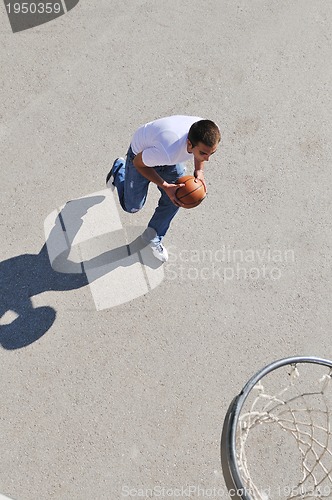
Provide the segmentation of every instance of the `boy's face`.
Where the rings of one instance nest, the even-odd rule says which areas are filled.
[[[194,155],[195,159],[201,162],[205,161],[209,161],[211,155],[215,153],[217,149],[219,144],[216,144],[212,147],[207,146],[201,142],[198,142],[198,143],[194,148],[189,140],[187,142],[187,149],[188,153],[192,153]]]

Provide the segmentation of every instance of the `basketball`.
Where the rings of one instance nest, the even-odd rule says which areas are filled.
[[[198,179],[191,175],[187,175],[178,179],[177,184],[185,184],[184,186],[177,189],[176,194],[176,198],[183,203],[183,208],[193,208],[197,206],[202,202],[206,195],[206,192],[203,183]]]

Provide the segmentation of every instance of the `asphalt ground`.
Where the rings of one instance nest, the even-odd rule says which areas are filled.
[[[311,355],[332,358],[331,336],[331,1],[321,0],[188,1],[176,2],[82,0],[76,7],[49,23],[13,33],[3,4],[1,8],[1,289],[0,378],[1,382],[0,493],[16,500],[55,499],[111,499],[185,496],[227,498],[220,462],[220,433],[228,405],[250,376],[267,363],[286,356]],[[60,244],[65,233],[85,231],[86,248],[77,247],[76,264],[133,242],[152,214],[159,193],[152,185],[145,208],[137,214],[125,214],[114,203],[113,193],[105,190],[104,179],[115,157],[125,155],[134,129],[149,120],[173,114],[199,115],[217,121],[223,134],[221,146],[205,168],[209,194],[199,207],[179,213],[164,241],[172,257],[162,268],[155,269],[135,260],[110,268],[110,260],[95,264],[93,278],[66,268],[66,247]],[[55,220],[72,199],[78,208],[54,239],[53,256],[62,255],[59,269],[51,267],[47,245]]]

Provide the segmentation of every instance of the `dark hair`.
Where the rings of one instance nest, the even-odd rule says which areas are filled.
[[[221,139],[220,131],[218,127],[213,121],[209,120],[200,120],[192,124],[189,131],[188,135],[188,139],[193,147],[194,147],[200,142],[209,147],[212,147],[219,143]]]

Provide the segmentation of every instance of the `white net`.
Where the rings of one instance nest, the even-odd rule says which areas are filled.
[[[239,469],[245,489],[253,500],[306,499],[310,498],[321,499],[332,498],[332,458],[331,425],[332,399],[331,368],[307,363],[295,365],[288,365],[268,374],[253,388],[239,416],[236,436],[237,446],[236,452]]]

